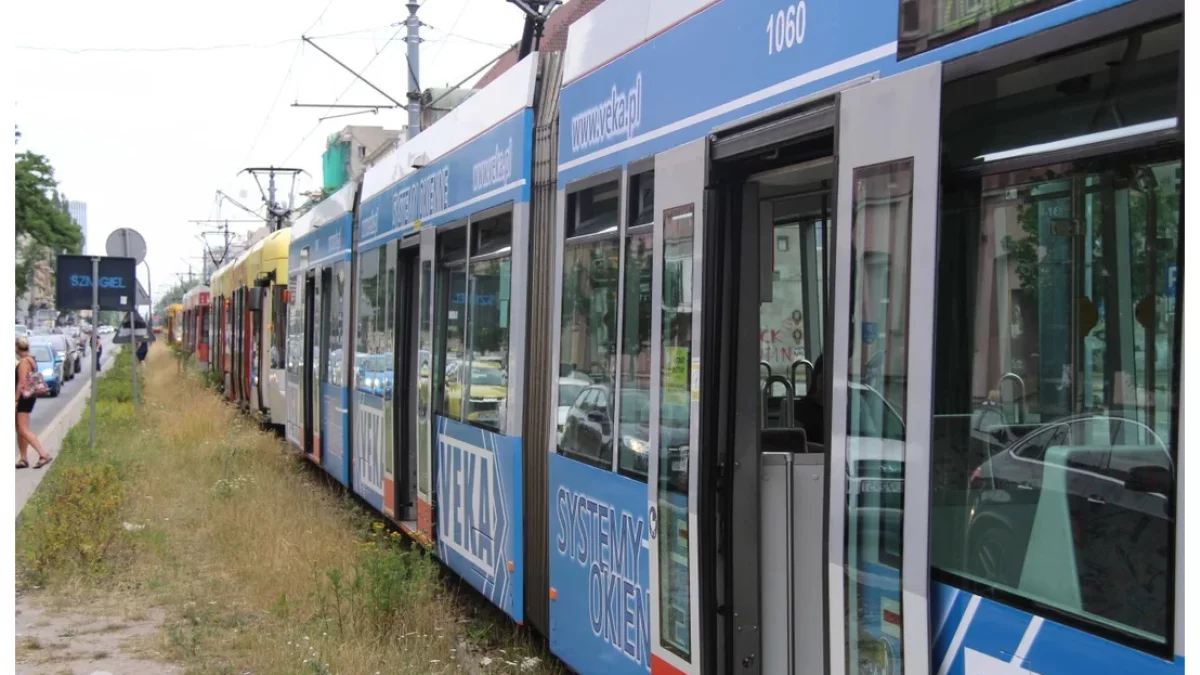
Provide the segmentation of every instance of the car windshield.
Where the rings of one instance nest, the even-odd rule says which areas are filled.
[[[41,344],[35,344],[30,347],[29,351],[36,361],[40,363],[49,363],[53,361],[53,355],[48,346]]]
[[[623,423],[640,423],[649,420],[650,416],[649,405],[650,401],[647,393],[641,390],[623,391],[621,398],[621,408],[620,415]]]
[[[498,368],[475,365],[471,368],[471,384],[476,385],[505,386],[506,382],[504,376],[503,371]]]
[[[560,384],[558,401],[560,406],[564,405],[568,406],[573,403],[583,389],[585,385],[571,384]]]

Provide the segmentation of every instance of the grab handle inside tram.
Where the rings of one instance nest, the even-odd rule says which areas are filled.
[[[790,375],[793,393],[797,391],[796,380],[796,371],[799,366],[804,366],[806,369],[806,393],[811,383],[814,371],[814,364],[806,359],[800,358],[792,363],[790,369]]]
[[[781,407],[780,422],[785,429],[793,427],[794,408],[795,402],[792,382],[782,375],[771,375],[766,379],[762,389],[762,428],[766,429],[768,424],[767,415],[767,404],[770,399],[770,394],[774,384],[782,384],[785,389],[785,399]]]
[[[1023,412],[1026,394],[1025,384],[1022,378],[1015,373],[1010,371],[1003,375],[998,382],[996,389],[1002,393],[1002,385],[1007,380],[1012,380],[1015,382],[1014,399],[1015,423],[1020,424],[1024,423],[1025,416]]]

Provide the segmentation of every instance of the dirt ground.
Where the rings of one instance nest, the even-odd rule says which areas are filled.
[[[160,659],[155,649],[159,643],[164,613],[158,610],[142,611],[132,614],[112,607],[84,604],[60,607],[35,591],[18,594],[16,608],[16,635],[17,645],[16,674],[22,675],[169,675],[181,672],[179,668]]]

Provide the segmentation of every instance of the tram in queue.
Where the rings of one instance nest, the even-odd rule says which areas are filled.
[[[185,293],[183,299],[182,321],[183,347],[186,352],[195,356],[196,367],[202,371],[209,368],[209,311],[211,290],[209,286],[199,284]]]
[[[292,228],[284,228],[258,239],[228,265],[217,270],[212,277],[214,303],[220,307],[214,328],[217,342],[222,347],[218,361],[223,375],[223,390],[227,399],[257,416],[263,423],[282,428],[286,420],[285,382],[283,361],[287,304],[287,267]]]
[[[172,303],[165,309],[165,322],[168,345],[175,346],[182,344],[182,313],[183,307],[181,303]]]
[[[287,442],[434,553],[508,615],[547,636],[552,652],[578,673],[792,674],[1183,673],[1183,472],[1180,439],[1182,288],[1182,0],[1048,0],[970,5],[950,0],[862,0],[825,6],[757,0],[608,1],[575,22],[563,53],[533,53],[292,224],[286,270],[285,431]],[[242,258],[212,277],[219,369],[237,377],[238,289],[249,284]]]

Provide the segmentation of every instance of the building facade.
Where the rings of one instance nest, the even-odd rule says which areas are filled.
[[[87,204],[81,201],[71,200],[68,203],[68,212],[80,229],[82,237],[82,252],[87,253],[89,249],[88,244],[88,231]]]

